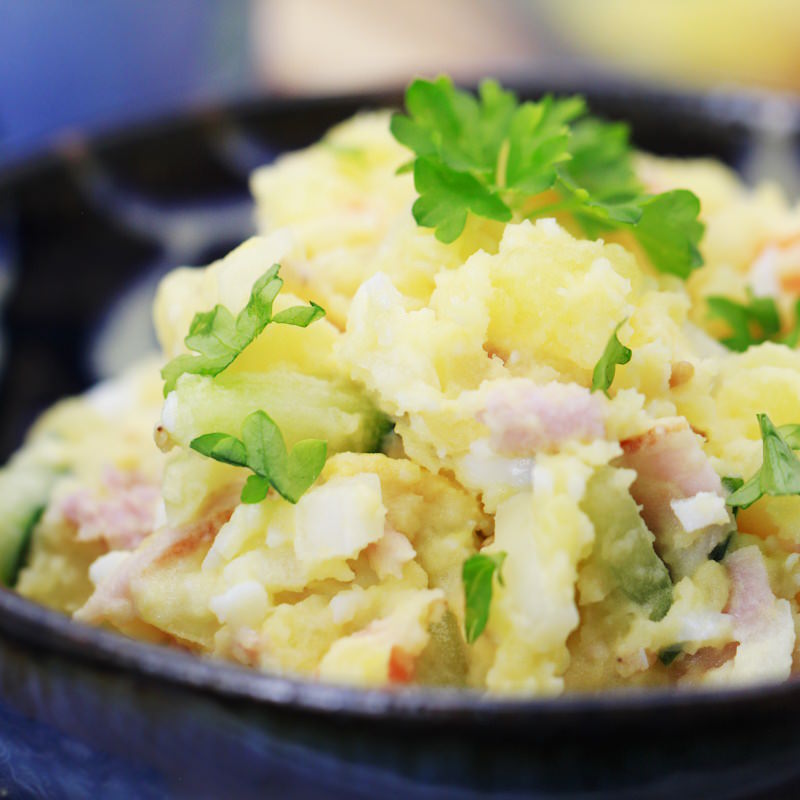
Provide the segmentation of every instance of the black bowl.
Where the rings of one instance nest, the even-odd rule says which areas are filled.
[[[793,722],[800,711],[800,685],[794,683],[721,692],[631,692],[532,700],[499,700],[474,693],[440,690],[364,691],[270,676],[152,646],[80,624],[0,590],[0,791],[11,797],[482,798],[800,797],[800,733]],[[146,299],[157,277],[176,264],[200,264],[220,255],[252,232],[252,206],[247,193],[247,172],[282,151],[312,143],[331,125],[359,109],[397,103],[398,95],[248,103],[71,144],[0,174],[0,268],[7,288],[2,316],[5,362],[0,394],[0,455],[10,454],[37,413],[59,397],[85,389],[116,360],[128,358],[124,344],[146,338]],[[617,85],[588,85],[559,79],[519,87],[522,95],[581,90],[596,113],[630,121],[637,144],[656,153],[687,156],[709,155],[740,167],[777,137],[795,158],[800,148],[800,114],[795,106],[772,98],[739,95],[687,96]]]

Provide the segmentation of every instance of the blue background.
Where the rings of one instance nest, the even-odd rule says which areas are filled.
[[[243,0],[0,0],[0,161],[19,158],[41,146],[69,139],[70,131],[104,129],[140,119],[211,104],[218,99],[250,95],[255,88],[248,32],[249,4]]]

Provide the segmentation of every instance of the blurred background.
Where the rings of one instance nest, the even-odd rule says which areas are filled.
[[[494,0],[213,0],[0,0],[0,161],[18,159],[48,144],[69,142],[76,130],[101,130],[173,112],[211,106],[218,101],[258,96],[339,93],[402,86],[413,74],[447,71],[466,83],[488,74],[503,78],[523,78],[542,71],[616,78],[703,90],[735,87],[791,93],[800,92],[800,2],[793,0]]]
[[[533,91],[585,91],[599,112],[631,121],[637,143],[664,154],[714,155],[733,165],[750,181],[776,180],[794,197],[800,196],[800,0],[306,0],[0,0],[0,418],[9,421],[0,432],[0,456],[11,451],[37,412],[62,395],[78,392],[155,348],[149,308],[160,277],[175,265],[206,265],[255,232],[248,173],[285,150],[314,142],[329,126],[363,106],[361,99],[292,104],[250,101],[375,93],[394,98],[413,76],[447,72],[466,85],[488,75]],[[93,134],[126,131],[94,142]],[[689,100],[673,94],[687,91],[702,96]],[[182,121],[152,126],[150,122],[185,117]]]

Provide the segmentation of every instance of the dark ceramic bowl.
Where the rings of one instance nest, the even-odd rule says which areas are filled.
[[[269,676],[155,647],[82,625],[0,590],[0,796],[50,798],[480,798],[712,798],[800,796],[800,684],[711,693],[622,693],[535,700],[501,701],[466,692],[431,690],[362,691]],[[6,289],[2,318],[5,362],[0,395],[0,454],[9,455],[36,414],[59,397],[85,389],[114,362],[136,356],[124,348],[147,335],[147,300],[155,280],[172,265],[206,263],[246,237],[252,226],[246,179],[249,170],[280,152],[313,142],[332,124],[359,109],[398,101],[392,95],[307,101],[262,101],[83,141],[0,175],[0,267]],[[689,156],[710,155],[742,168],[776,147],[796,160],[800,139],[797,108],[776,99],[725,95],[692,97],[562,80],[523,86],[523,95],[583,90],[596,113],[630,121],[637,144],[658,153]]]

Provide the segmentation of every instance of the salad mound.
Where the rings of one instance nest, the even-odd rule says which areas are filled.
[[[774,187],[748,188],[718,162],[660,159],[633,151],[626,126],[594,118],[579,97],[523,102],[490,80],[474,96],[443,79],[415,81],[407,91],[405,113],[363,113],[333,129],[321,142],[257,170],[251,181],[261,233],[206,269],[177,268],[162,281],[153,314],[163,354],[45,413],[0,476],[0,581],[26,596],[92,624],[258,669],[359,685],[425,684],[480,688],[496,693],[542,695],[630,686],[711,686],[787,680],[795,669],[800,581],[800,215]]]

